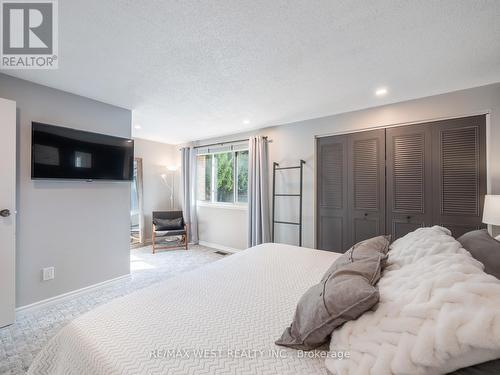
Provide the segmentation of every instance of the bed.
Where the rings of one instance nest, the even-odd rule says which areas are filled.
[[[484,271],[484,266],[462,247],[446,228],[436,226],[429,228],[421,228],[392,243],[381,279],[377,285],[380,296],[379,303],[356,319],[348,321],[333,331],[330,344],[324,351],[303,352],[274,345],[275,341],[290,323],[299,299],[312,286],[317,283],[340,254],[280,244],[267,244],[258,246],[113,301],[74,320],[59,332],[42,350],[30,368],[29,374],[39,375],[86,374],[100,375],[131,374],[328,374],[328,370],[338,375],[441,374],[500,358],[500,280]],[[327,356],[340,351],[349,354],[349,359]],[[465,373],[476,374],[474,367]]]
[[[42,350],[29,369],[29,375],[84,374],[102,375],[125,374],[327,374],[324,358],[301,358],[298,351],[277,346],[274,343],[293,316],[297,301],[308,288],[317,282],[339,254],[279,244],[266,244],[252,248],[113,301],[77,318],[60,331]]]

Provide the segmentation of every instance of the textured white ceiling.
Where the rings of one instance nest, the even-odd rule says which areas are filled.
[[[134,131],[134,136],[171,143],[177,143],[358,109],[500,81],[500,0],[484,0],[397,1],[391,0],[271,0],[143,1],[133,0],[61,0],[59,4],[60,32],[60,58],[58,71],[4,71],[8,74],[134,110],[134,123],[143,127]],[[390,94],[383,98],[374,97],[374,89],[387,85]]]

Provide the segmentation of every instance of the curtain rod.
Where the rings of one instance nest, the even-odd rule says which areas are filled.
[[[228,144],[239,143],[245,142],[249,140],[249,138],[247,138],[243,139],[230,141],[221,142],[209,144],[196,146],[192,147],[195,149],[210,147],[217,146],[223,146]],[[262,137],[267,140],[269,138],[266,136]]]
[[[221,142],[204,145],[194,146],[193,148],[195,149],[208,147],[217,146],[223,146],[229,144],[237,143],[241,143],[250,140],[247,138],[245,139],[243,139],[231,141]]]

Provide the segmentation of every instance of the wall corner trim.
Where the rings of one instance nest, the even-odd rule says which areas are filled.
[[[19,307],[16,308],[16,313],[26,312],[50,306],[54,304],[59,303],[86,293],[97,290],[123,280],[131,277],[131,274],[126,274],[121,276],[98,283],[79,289],[65,293],[46,299],[38,301],[34,303]]]
[[[199,241],[199,245],[215,249],[231,253],[236,253],[244,250],[241,249],[238,249],[229,247],[222,245],[208,242],[204,241]]]

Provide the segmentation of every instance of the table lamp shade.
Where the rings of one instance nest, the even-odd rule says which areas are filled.
[[[500,225],[500,195],[486,195],[485,200],[483,216],[483,222],[487,224]]]

